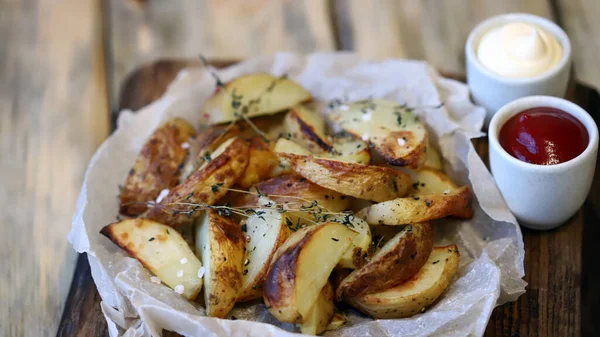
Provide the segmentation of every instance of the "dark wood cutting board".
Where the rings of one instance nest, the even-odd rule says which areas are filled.
[[[525,245],[525,280],[528,284],[526,293],[514,302],[505,304],[495,309],[486,330],[485,336],[600,336],[600,292],[598,286],[600,282],[600,268],[596,268],[595,261],[600,254],[600,247],[594,240],[600,237],[600,168],[598,164],[591,191],[581,210],[566,224],[552,231],[540,232],[522,228]],[[77,262],[75,273],[57,335],[71,337],[75,336],[102,337],[108,336],[107,326],[100,309],[100,298],[92,279],[86,255],[81,253]],[[119,110],[126,109],[136,110],[160,97],[174,78],[178,71],[185,67],[201,67],[200,61],[180,60],[161,60],[140,68],[129,76],[122,87],[118,110],[113,115],[113,126]],[[586,109],[598,123],[600,116],[600,96],[596,91],[582,84],[572,83],[567,97]],[[483,138],[474,142],[481,157],[487,162],[487,140]],[[215,67],[227,65],[232,62],[214,62]],[[465,77],[445,74],[461,81]],[[165,332],[164,336],[176,336],[177,334]]]

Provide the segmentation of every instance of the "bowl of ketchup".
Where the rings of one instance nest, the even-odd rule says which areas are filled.
[[[554,228],[562,224],[578,211],[585,200],[590,189],[595,168],[598,146],[598,129],[594,121],[587,112],[575,104],[561,98],[546,96],[528,96],[509,103],[496,112],[490,123],[488,136],[489,142],[490,167],[497,185],[508,207],[523,226],[542,230]]]

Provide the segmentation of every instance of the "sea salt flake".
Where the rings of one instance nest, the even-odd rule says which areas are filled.
[[[397,141],[400,146],[404,146],[406,143],[406,141],[404,139],[400,138],[398,138]]]
[[[187,263],[188,261],[188,259],[184,257],[184,259],[183,257],[180,261],[180,265],[181,263],[182,265]]]
[[[181,148],[183,149],[187,149],[191,146],[190,145],[188,142],[184,142],[181,144]]]
[[[370,121],[372,118],[372,113],[368,112],[370,113],[364,114],[362,116],[362,120],[365,121]]]
[[[179,294],[183,294],[184,290],[184,286],[180,284],[181,285],[176,285],[174,289],[175,292]]]
[[[362,135],[362,140],[364,141],[368,141],[369,137],[370,136],[366,133]]]
[[[160,203],[169,193],[169,189],[163,189],[159,194],[156,200],[156,203]]]
[[[198,278],[202,278],[205,272],[205,268],[204,267],[200,267],[198,270],[198,274],[197,272]]]
[[[176,275],[177,275],[178,279],[179,278],[183,277],[184,272],[182,271],[184,270],[179,270]]]

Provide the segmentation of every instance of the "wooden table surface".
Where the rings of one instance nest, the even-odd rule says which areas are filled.
[[[165,1],[121,0],[0,0],[0,196],[2,233],[0,237],[0,336],[50,336],[56,333],[70,285],[77,257],[66,239],[84,171],[93,152],[110,131],[111,113],[117,109],[119,90],[125,76],[142,64],[160,57],[190,58],[200,53],[211,59],[240,59],[281,50],[300,52],[354,50],[365,57],[376,58],[399,57],[425,59],[442,71],[464,72],[463,44],[468,33],[475,24],[488,16],[506,12],[529,12],[555,20],[567,31],[573,43],[575,72],[578,80],[600,88],[600,0],[408,0],[370,1],[362,0],[252,1],[182,0]],[[600,280],[592,277],[593,269],[580,261],[593,260],[595,251],[593,238],[600,232],[596,227],[566,227],[547,233],[525,232],[527,273],[542,282],[533,297],[537,303],[524,303],[520,300],[496,310],[488,329],[488,335],[579,335],[600,335],[592,309],[600,300],[592,291]],[[580,215],[598,219],[600,197],[592,196]],[[560,305],[570,301],[581,302],[572,312],[562,313]],[[81,324],[103,324],[101,317],[81,317]],[[583,295],[580,300],[578,291],[555,297],[571,287],[580,287]],[[568,280],[554,278],[554,272],[572,276]],[[539,308],[534,312],[518,312],[532,306]]]

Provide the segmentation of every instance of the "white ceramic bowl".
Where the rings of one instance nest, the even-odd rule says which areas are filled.
[[[579,106],[561,98],[546,96],[531,96],[515,100],[504,106],[493,117],[488,130],[490,164],[492,173],[499,188],[509,208],[518,219],[520,224],[533,229],[544,230],[559,226],[575,214],[584,202],[590,189],[595,169],[599,138],[597,126],[591,116]],[[566,162],[554,165],[539,165],[523,162],[515,158],[505,151],[500,144],[498,138],[500,130],[507,120],[520,112],[535,107],[551,107],[562,110],[576,117],[586,127],[589,137],[589,143],[582,154]]]
[[[557,25],[551,21],[544,18],[529,14],[517,13],[512,13],[492,17],[478,24],[472,31],[467,40],[465,48],[467,81],[472,97],[476,104],[484,107],[487,111],[486,126],[496,111],[509,102],[522,97],[534,95],[544,95],[564,97],[568,84],[571,65],[571,43],[566,33]],[[479,60],[476,55],[480,40],[489,30],[511,22],[523,22],[533,24],[542,28],[555,37],[562,47],[563,53],[562,57],[558,64],[551,69],[541,75],[529,78],[509,78],[498,75],[485,68]]]

